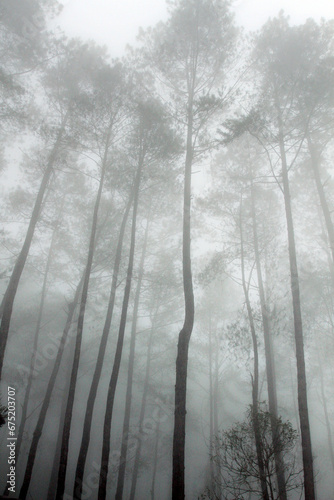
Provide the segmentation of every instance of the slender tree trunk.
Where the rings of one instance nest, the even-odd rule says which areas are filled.
[[[212,328],[211,313],[210,311],[209,326],[209,377],[210,411],[210,434],[209,453],[212,458],[216,453],[216,440],[218,433],[218,400],[219,378],[219,350],[217,344],[216,345],[213,354]],[[221,472],[219,464],[210,459],[209,465],[210,475],[210,486],[216,498],[221,498],[221,487],[220,480]]]
[[[328,233],[327,233],[324,225],[323,214],[321,209],[318,205],[317,209],[319,221],[321,228],[321,233],[322,239],[323,239],[326,246],[325,249],[327,260],[329,270],[330,274],[332,288],[334,291],[334,266],[331,249],[330,248]]]
[[[140,432],[142,428],[145,414],[146,404],[148,393],[151,362],[151,355],[153,340],[153,335],[155,328],[156,322],[157,310],[153,318],[148,343],[147,354],[147,358],[144,383],[144,387],[139,418],[138,427]],[[135,500],[136,489],[138,476],[142,441],[139,438],[136,450],[132,478],[130,494],[129,500]]]
[[[68,114],[66,114],[61,125],[54,145],[49,157],[48,162],[38,192],[23,245],[17,259],[5,293],[0,330],[0,380],[1,378],[5,351],[7,342],[13,307],[14,302],[21,276],[28,256],[36,225],[38,221],[45,192],[47,188],[53,169],[54,163],[57,157],[66,124]]]
[[[6,291],[2,299],[0,307],[0,319],[1,319],[3,314],[5,302],[6,302]]]
[[[30,396],[30,394],[35,366],[35,361],[38,345],[38,343],[45,303],[47,287],[47,282],[50,268],[53,257],[55,243],[58,231],[58,226],[53,231],[51,242],[47,259],[42,288],[40,305],[34,337],[33,350],[29,372],[28,383],[25,395],[22,411],[22,417],[19,431],[18,436],[16,450],[16,455],[17,459],[18,459],[27,412]]]
[[[159,448],[160,430],[160,418],[157,423],[156,436],[154,450],[153,467],[152,480],[150,494],[151,492],[151,500],[154,500],[155,496],[155,487],[158,464],[158,452]]]
[[[298,391],[298,404],[301,434],[303,463],[304,479],[305,499],[310,500],[315,500],[315,491],[312,450],[308,408],[307,393],[306,371],[305,364],[303,331],[300,298],[299,279],[296,252],[294,229],[292,213],[290,190],[287,161],[284,144],[283,125],[278,102],[277,105],[279,133],[279,145],[281,157],[283,188],[288,237],[292,300],[293,304],[294,328],[296,350]]]
[[[252,422],[253,426],[259,474],[262,496],[262,500],[269,500],[269,496],[267,488],[265,468],[264,467],[262,443],[260,426],[258,416],[258,403],[259,381],[258,352],[258,346],[253,314],[250,303],[248,289],[245,277],[244,252],[243,226],[242,223],[242,201],[241,199],[240,212],[240,238],[241,262],[242,284],[245,298],[248,317],[250,327],[253,346],[254,358],[254,373],[252,381]]]
[[[213,409],[214,404],[213,381],[213,370],[212,341],[211,311],[210,310],[209,327],[209,390],[210,412],[210,422],[209,420],[210,426],[209,450],[210,456],[209,464],[210,468],[210,486],[215,489],[215,485],[214,464],[212,459],[215,448],[215,439],[216,437],[214,433],[214,407]]]
[[[57,486],[57,482],[59,463],[61,454],[62,432],[64,424],[65,414],[68,395],[70,382],[70,365],[69,363],[66,375],[66,382],[64,390],[61,407],[58,427],[57,440],[54,454],[53,459],[53,463],[51,472],[50,477],[47,498],[47,500],[54,500]],[[71,359],[71,356],[68,358]]]
[[[124,213],[119,233],[114,265],[113,274],[106,317],[101,339],[97,360],[89,393],[87,403],[80,449],[77,463],[73,496],[76,499],[81,499],[82,491],[82,486],[86,461],[90,440],[93,414],[96,396],[101,375],[108,338],[112,319],[115,300],[118,277],[121,260],[125,230],[127,221],[133,198],[133,190],[132,190]]]
[[[123,425],[120,462],[117,483],[115,500],[122,500],[123,494],[126,465],[130,420],[132,395],[133,375],[135,352],[137,321],[142,280],[144,272],[144,265],[147,243],[148,236],[149,220],[147,220],[143,246],[139,269],[139,273],[136,291],[135,295],[133,315],[131,334],[129,360],[126,396],[126,402]]]
[[[213,395],[214,393],[213,402],[213,427],[214,435],[217,435],[219,430],[218,417],[218,405],[219,383],[219,351],[218,346],[215,350],[214,357],[214,368],[215,366],[214,375],[214,380]]]
[[[266,302],[262,273],[259,248],[258,237],[256,213],[254,188],[252,180],[251,185],[251,207],[253,227],[253,236],[255,257],[259,291],[263,329],[265,350],[266,369],[268,393],[269,410],[271,417],[271,425],[272,437],[274,445],[275,463],[279,496],[279,500],[287,500],[286,484],[284,470],[284,464],[282,455],[279,451],[279,436],[277,426],[277,418],[278,416],[277,403],[276,380],[274,366],[274,356],[270,331],[269,312]]]
[[[289,358],[289,366],[290,384],[293,402],[293,411],[295,419],[296,424],[296,429],[299,435],[301,434],[300,428],[300,424],[298,406],[298,401],[297,389],[295,386],[295,378],[293,372],[292,365],[290,357]]]
[[[130,248],[126,282],[123,301],[120,324],[113,368],[109,384],[103,431],[102,453],[101,460],[100,475],[98,495],[98,500],[105,500],[106,496],[107,482],[108,477],[110,445],[110,435],[114,401],[120,366],[123,346],[127,315],[131,286],[135,248],[136,224],[138,205],[141,174],[144,158],[140,158],[135,183],[134,199],[133,208]]]
[[[214,436],[217,436],[219,431],[218,405],[219,391],[219,349],[216,343],[216,348],[214,354],[214,371],[213,402],[213,428]],[[221,498],[222,494],[222,484],[219,479],[216,483],[216,488],[215,493],[218,498]],[[216,477],[220,478],[222,473],[221,469],[221,465],[219,461],[213,464],[215,471]],[[217,334],[215,340],[217,343]]]
[[[184,186],[183,227],[183,257],[182,261],[183,271],[183,283],[185,306],[185,317],[183,326],[180,332],[177,349],[176,370],[175,399],[175,409],[173,443],[172,500],[184,500],[185,496],[185,445],[186,423],[186,400],[188,356],[189,344],[194,322],[194,300],[191,265],[191,182],[193,155],[193,125],[192,108],[193,106],[192,97],[189,98],[188,109],[187,146],[186,152]]]
[[[329,240],[330,248],[332,259],[332,266],[334,266],[334,227],[332,219],[331,214],[324,191],[324,187],[321,180],[320,169],[319,170],[320,162],[320,156],[312,142],[310,135],[308,135],[307,138],[308,148],[310,153],[312,169],[313,169],[314,177],[317,190],[321,206],[324,217]]]
[[[325,418],[328,443],[330,458],[333,471],[334,473],[334,455],[333,440],[330,420],[328,410],[327,403],[327,399],[325,394],[324,381],[322,366],[320,356],[318,350],[318,362],[320,378],[320,383],[321,397],[323,405],[324,414]]]
[[[28,376],[28,380],[22,407],[20,424],[19,427],[15,450],[16,456],[16,462],[19,460],[20,453],[25,425],[27,417],[28,406],[30,399],[30,395],[35,367],[35,361],[38,345],[39,336],[44,309],[46,294],[48,275],[53,255],[53,251],[57,232],[57,229],[54,229],[49,249],[43,281],[39,311],[35,331],[31,358]],[[8,496],[9,492],[9,482],[7,484],[3,494]]]
[[[69,306],[69,309],[65,326],[60,342],[55,362],[47,387],[45,395],[40,412],[36,425],[31,444],[28,456],[27,464],[22,486],[20,492],[20,499],[25,500],[27,495],[32,475],[38,444],[43,430],[47,412],[49,407],[52,394],[61,362],[64,349],[66,345],[68,334],[72,324],[74,314],[79,298],[83,281],[82,277],[77,287],[73,301]]]
[[[112,123],[111,121],[109,128],[102,163],[102,167],[100,181],[94,208],[90,238],[87,262],[84,275],[83,287],[79,311],[74,356],[71,375],[70,384],[63,430],[62,445],[59,467],[56,500],[62,500],[64,494],[69,447],[70,433],[73,410],[77,378],[80,358],[81,346],[83,329],[88,293],[88,289],[92,266],[95,247],[99,208],[101,200],[107,164],[108,153],[110,142]]]

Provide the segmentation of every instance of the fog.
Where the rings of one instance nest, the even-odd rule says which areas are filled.
[[[283,2],[204,0],[99,2],[70,0],[0,0],[1,65],[0,70],[1,121],[0,186],[1,192],[0,291],[1,295],[0,358],[0,498],[40,499],[145,500],[331,500],[334,490],[333,398],[334,312],[333,132],[334,128],[334,34],[333,7],[327,2]]]

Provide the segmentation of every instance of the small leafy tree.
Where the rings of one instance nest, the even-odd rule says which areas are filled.
[[[253,412],[251,405],[246,414],[245,420],[234,424],[230,429],[219,433],[216,437],[211,459],[217,466],[216,470],[220,471],[220,475],[215,477],[214,480],[223,492],[222,498],[226,500],[250,498],[260,498],[261,492],[260,473],[257,458],[254,434]],[[262,403],[259,407],[257,416],[260,435],[262,444],[263,462],[268,492],[270,500],[276,500],[280,497],[276,487],[275,476],[275,454],[280,453],[284,459],[284,469],[287,492],[301,488],[302,484],[301,472],[296,463],[296,449],[298,437],[297,431],[293,429],[292,425],[289,421],[285,421],[280,417],[276,417],[276,424],[277,432],[275,440],[273,440],[271,429],[272,416]],[[212,492],[208,491],[202,498],[212,498]]]

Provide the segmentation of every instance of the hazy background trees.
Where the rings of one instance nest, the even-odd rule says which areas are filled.
[[[2,2],[0,89],[2,203],[1,208],[1,354],[2,384],[0,425],[6,417],[7,386],[16,387],[17,495],[21,498],[167,498],[235,498],[292,499],[299,498],[327,500],[333,491],[333,288],[334,284],[333,177],[333,22],[308,21],[299,26],[290,25],[283,13],[267,22],[260,31],[246,38],[236,25],[229,2],[214,0],[170,1],[168,19],[141,33],[138,43],[121,61],[110,59],[107,49],[45,29],[61,7],[55,2],[16,2],[16,14],[6,1]],[[7,425],[1,425],[1,487],[6,495],[7,460]]]

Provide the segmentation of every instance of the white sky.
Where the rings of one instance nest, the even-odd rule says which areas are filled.
[[[64,6],[62,14],[58,19],[57,24],[70,36],[79,36],[85,39],[93,39],[98,43],[107,45],[112,56],[122,56],[126,44],[134,44],[139,27],[148,27],[165,18],[167,14],[165,0],[60,0]],[[237,23],[249,30],[258,29],[270,17],[276,16],[281,8],[290,17],[292,23],[301,23],[311,16],[318,22],[322,16],[326,19],[334,19],[334,0],[234,0],[234,10],[236,14]]]

